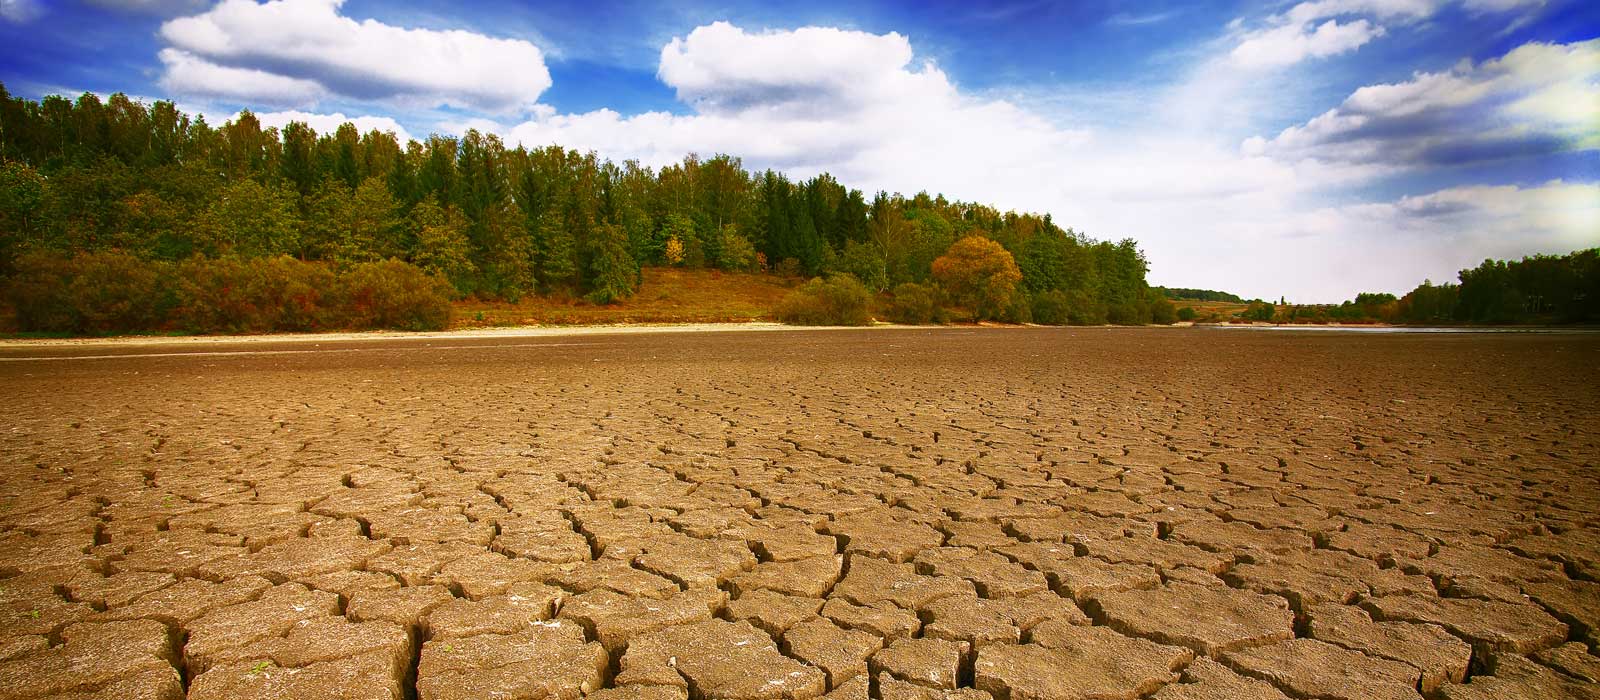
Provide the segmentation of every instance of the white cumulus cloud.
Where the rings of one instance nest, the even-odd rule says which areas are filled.
[[[402,146],[412,138],[405,128],[392,118],[384,116],[372,116],[368,115],[349,117],[342,113],[321,114],[294,110],[255,113],[256,117],[263,127],[276,127],[281,129],[291,122],[303,122],[320,135],[332,134],[338,127],[347,122],[353,124],[359,133],[364,134],[372,130],[393,133]]]
[[[753,108],[812,109],[823,111],[859,109],[873,101],[896,101],[922,91],[943,92],[952,89],[945,75],[930,63],[911,68],[913,53],[908,39],[896,33],[881,35],[821,27],[807,27],[789,31],[749,33],[724,21],[694,29],[686,38],[675,38],[661,50],[658,76],[677,91],[678,98],[704,112],[743,112]]]
[[[310,105],[325,95],[327,91],[315,81],[290,77],[256,69],[222,66],[177,49],[168,48],[162,50],[158,55],[165,68],[159,83],[166,89],[181,95],[213,97],[273,105]]]
[[[1314,26],[1310,24],[1290,24],[1254,33],[1233,49],[1231,57],[1237,64],[1250,68],[1268,68],[1290,65],[1309,58],[1321,58],[1341,54],[1355,49],[1385,34],[1385,29],[1364,19],[1343,23],[1331,19]]]
[[[1051,164],[1040,153],[1058,153],[1085,142],[1086,132],[1062,128],[1009,102],[966,97],[934,64],[916,62],[908,40],[897,34],[879,35],[819,27],[752,33],[722,22],[697,28],[686,37],[673,39],[662,51],[659,75],[696,113],[684,116],[659,111],[627,116],[605,109],[579,114],[558,114],[548,109],[519,124],[497,127],[479,122],[454,125],[457,129],[473,125],[499,132],[510,142],[534,145],[558,144],[658,166],[679,160],[688,152],[737,154],[756,167],[773,167],[803,176],[825,170],[859,187],[909,190],[938,188],[967,197],[1015,198],[1000,184],[1021,177],[1043,182],[1051,176]]]
[[[492,37],[462,30],[443,31],[397,27],[370,19],[358,21],[340,14],[343,0],[225,0],[204,13],[170,20],[161,26],[161,36],[181,58],[170,63],[162,84],[177,93],[225,96],[235,94],[215,80],[219,70],[251,72],[280,77],[279,90],[291,85],[314,85],[326,93],[358,100],[381,100],[421,106],[443,105],[494,112],[519,111],[531,107],[551,82],[541,49],[527,41]],[[188,70],[172,70],[175,63]]]
[[[1268,16],[1260,27],[1241,31],[1245,23],[1240,18],[1234,25],[1237,42],[1229,56],[1234,65],[1248,69],[1273,69],[1292,65],[1308,59],[1326,58],[1350,52],[1388,34],[1390,26],[1409,25],[1433,16],[1448,4],[1447,0],[1312,0],[1294,5],[1286,12]],[[1465,10],[1474,14],[1521,13],[1509,26],[1520,26],[1544,5],[1544,0],[1458,0]]]
[[[1340,105],[1300,125],[1289,127],[1271,139],[1252,139],[1245,146],[1247,152],[1294,160],[1308,159],[1341,163],[1380,163],[1403,167],[1465,164],[1564,151],[1600,149],[1600,58],[1600,39],[1568,44],[1528,43],[1502,57],[1475,65],[1465,62],[1446,73],[1418,73],[1410,81],[1361,87]]]

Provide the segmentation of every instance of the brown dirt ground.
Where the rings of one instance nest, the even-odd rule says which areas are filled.
[[[0,700],[15,698],[865,698],[1596,698],[1600,666],[1600,334],[1359,335],[1169,329],[962,329],[878,330],[250,342],[241,346],[80,344],[0,348],[6,422],[0,455]]]

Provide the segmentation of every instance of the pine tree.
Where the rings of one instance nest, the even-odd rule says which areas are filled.
[[[608,304],[632,295],[639,280],[639,268],[629,251],[627,234],[620,226],[613,224],[603,224],[595,227],[590,243],[589,287],[590,291],[587,297],[593,303]]]

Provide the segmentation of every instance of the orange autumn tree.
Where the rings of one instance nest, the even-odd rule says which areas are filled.
[[[954,242],[943,255],[933,261],[931,270],[933,276],[957,304],[971,308],[979,320],[998,318],[1010,304],[1022,275],[1011,254],[995,241],[979,235],[971,235]]]

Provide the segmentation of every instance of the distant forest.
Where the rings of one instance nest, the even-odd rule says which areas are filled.
[[[606,304],[634,294],[644,264],[834,277],[849,274],[875,295],[897,290],[912,298],[967,304],[978,318],[1093,324],[1171,322],[1172,305],[1146,282],[1147,263],[1133,241],[1101,242],[1055,224],[1049,215],[1021,214],[925,194],[863,194],[824,174],[799,182],[773,171],[750,172],[734,156],[695,157],[657,170],[560,148],[508,148],[495,136],[476,132],[402,143],[393,134],[344,126],[321,135],[302,123],[267,129],[248,111],[219,126],[179,112],[170,101],[144,105],[125,96],[21,99],[0,87],[0,277],[23,330],[97,332],[150,328],[199,331],[295,330],[370,325],[437,327],[440,295],[514,301],[528,294],[558,295]],[[999,249],[954,245],[967,237],[991,240]],[[933,262],[955,254],[940,277]],[[987,264],[997,271],[980,280],[971,276]]]
[[[1169,299],[1176,301],[1202,301],[1244,303],[1245,300],[1234,294],[1215,290],[1183,288],[1172,288],[1156,286],[1152,288]]]
[[[1290,323],[1499,324],[1551,324],[1600,323],[1600,247],[1559,255],[1534,255],[1515,261],[1485,260],[1477,267],[1460,271],[1457,283],[1435,284],[1429,279],[1400,298],[1388,293],[1363,293],[1342,304],[1281,306],[1254,302],[1239,316],[1246,320]]]

